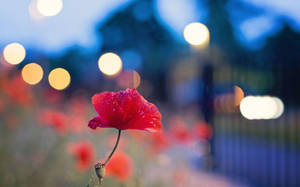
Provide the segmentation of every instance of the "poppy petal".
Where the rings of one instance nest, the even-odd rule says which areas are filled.
[[[106,123],[98,116],[89,121],[88,126],[93,129],[96,129],[98,127],[108,127],[107,123]]]
[[[93,130],[97,127],[110,127],[124,130],[127,129],[135,129],[151,131],[156,131],[162,128],[161,120],[162,116],[155,105],[147,101],[138,93],[136,89],[126,89],[125,91],[115,92],[104,92],[99,94],[95,94],[92,98],[92,103],[99,116],[90,121],[89,125]]]

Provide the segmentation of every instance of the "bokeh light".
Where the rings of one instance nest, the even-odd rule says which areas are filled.
[[[37,9],[40,14],[44,16],[53,16],[57,15],[61,11],[63,7],[63,3],[62,0],[38,0],[36,4]]]
[[[11,43],[6,46],[3,51],[3,55],[6,62],[8,62],[10,64],[15,65],[21,63],[24,59],[26,55],[26,52],[24,47],[19,43]]]
[[[244,93],[242,89],[240,87],[236,86],[234,86],[234,105],[236,106],[240,105],[240,103],[244,97]]]
[[[133,87],[136,88],[140,85],[141,79],[141,78],[138,72],[134,71],[133,72]]]
[[[50,86],[57,90],[62,90],[68,87],[71,81],[71,79],[70,75],[68,71],[62,68],[57,68],[53,70],[49,73],[48,79]]]
[[[279,117],[283,114],[284,108],[283,102],[278,98],[277,97],[265,96],[247,96],[241,101],[240,108],[241,113],[246,119],[253,120],[258,119],[256,120],[263,119],[275,119]]]
[[[284,110],[284,105],[281,99],[280,99],[276,97],[273,98],[276,103],[277,107],[277,109],[276,113],[273,118],[275,119],[278,118],[283,114]]]
[[[239,112],[239,106],[241,102],[244,97],[244,93],[242,89],[238,86],[234,86],[233,89],[233,93],[224,93],[216,95],[214,99],[214,108],[217,113],[235,113]]]
[[[37,7],[37,0],[32,0],[28,8],[29,14],[30,15],[32,19],[36,20],[40,20],[46,17],[42,15],[41,14],[38,10]]]
[[[116,54],[111,52],[107,53],[106,53],[101,56],[98,61],[98,66],[101,72],[106,75],[109,76],[113,76],[119,74],[122,69],[122,61],[120,57]]]
[[[259,97],[260,101],[260,103],[261,107],[258,107],[258,111],[260,111],[261,115],[258,117],[261,119],[273,119],[275,116],[277,112],[277,105],[275,101],[272,97],[266,96],[264,97]]]
[[[42,80],[43,76],[43,70],[41,66],[35,63],[31,63],[24,66],[21,73],[22,75],[23,80],[27,83],[31,85],[33,85],[37,84]]]
[[[140,85],[141,79],[139,73],[133,70],[129,70],[121,73],[120,74],[117,78],[117,83],[120,88],[136,88]]]
[[[257,101],[255,97],[253,96],[248,96],[246,97],[241,101],[240,106],[240,110],[242,115],[246,118],[250,120],[255,119],[256,119],[257,115],[256,108],[257,110]]]
[[[191,23],[186,26],[183,33],[185,39],[189,44],[197,46],[206,46],[209,42],[210,34],[208,29],[204,24],[197,22],[193,22],[195,23]]]

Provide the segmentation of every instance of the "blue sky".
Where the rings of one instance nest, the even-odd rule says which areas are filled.
[[[296,31],[300,32],[300,1],[298,0],[243,0],[246,2],[254,5],[258,8],[264,10],[264,14],[255,16],[250,19],[246,20],[237,26],[238,37],[243,43],[252,48],[258,48],[264,44],[264,39],[268,36],[275,34],[282,28],[281,18],[284,17],[288,18],[290,26]]]
[[[31,18],[28,9],[31,0],[6,0],[0,7],[0,23],[1,27],[0,32],[0,43],[3,44],[15,41],[21,42],[26,47],[39,48],[48,51],[58,51],[70,45],[77,44],[92,48],[96,39],[94,33],[95,24],[101,19],[104,19],[112,13],[118,8],[131,0],[112,0],[106,1],[100,0],[64,0],[64,6],[62,11],[58,15],[41,20],[35,20]]]
[[[61,13],[56,16],[41,20],[35,20],[30,17],[28,9],[31,0],[7,0],[1,3],[0,10],[0,44],[4,45],[8,43],[17,41],[21,43],[27,48],[38,48],[50,52],[58,52],[65,48],[75,44],[81,45],[87,48],[92,48],[95,44],[96,39],[94,32],[95,25],[100,20],[105,20],[116,11],[134,0],[75,0],[64,0],[64,7]],[[245,21],[235,27],[240,39],[246,44],[262,41],[267,36],[277,32],[280,28],[280,24],[278,24],[278,17],[283,15],[287,16],[291,19],[293,28],[300,31],[300,0],[243,0],[267,11],[263,14]],[[199,20],[205,22],[206,11],[203,7],[200,11],[196,7],[196,0],[172,0],[172,4],[170,4],[171,0],[157,0],[157,4],[156,9],[159,16],[159,21],[168,28],[175,37],[182,39],[181,33],[185,25],[191,22]]]

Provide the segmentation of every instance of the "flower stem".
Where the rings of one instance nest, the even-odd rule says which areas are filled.
[[[118,146],[121,134],[121,129],[119,129],[118,132],[118,136],[114,147],[112,151],[104,163],[104,167],[106,165],[113,155],[116,150]]]
[[[96,176],[97,176],[99,180],[99,184],[98,187],[102,187],[100,186],[102,185],[105,174],[105,166],[109,161],[113,155],[117,148],[119,143],[121,134],[121,130],[119,128],[118,130],[118,136],[114,147],[112,151],[104,163],[105,164],[99,163],[98,162],[95,166]],[[88,187],[89,187],[89,182],[87,186]]]

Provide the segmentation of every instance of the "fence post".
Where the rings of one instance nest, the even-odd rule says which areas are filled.
[[[202,78],[203,90],[200,99],[200,105],[202,114],[205,121],[206,122],[210,125],[213,130],[212,132],[214,132],[213,123],[214,107],[213,102],[213,66],[208,62],[203,66],[201,80]],[[208,167],[209,169],[213,169],[215,166],[214,155],[215,151],[214,140],[214,134],[211,139],[209,141],[210,150],[210,154],[207,161]]]

